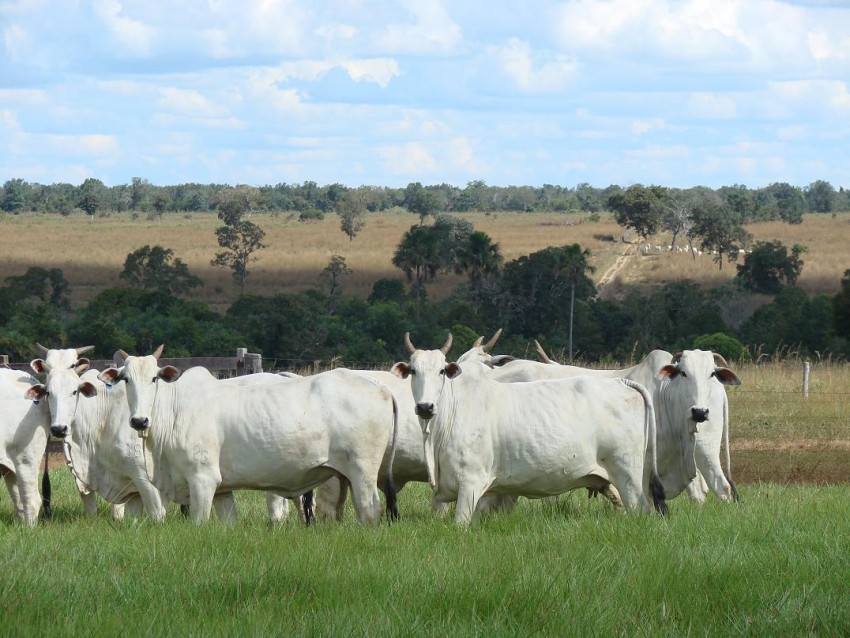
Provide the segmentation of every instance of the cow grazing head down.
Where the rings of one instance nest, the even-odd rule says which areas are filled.
[[[661,368],[658,375],[669,380],[668,391],[679,400],[690,404],[689,417],[696,423],[702,423],[709,419],[709,397],[711,392],[720,389],[718,385],[740,385],[741,381],[734,372],[729,369],[723,357],[710,351],[694,350],[687,350],[675,354],[671,363]]]
[[[449,332],[446,342],[439,350],[420,350],[415,348],[410,340],[409,333],[405,333],[405,345],[411,354],[410,361],[396,363],[390,370],[396,375],[404,379],[411,377],[411,388],[416,405],[415,409],[417,416],[426,421],[434,417],[437,411],[437,404],[446,379],[452,379],[461,373],[460,366],[456,363],[447,363],[446,356],[452,344],[452,336]]]
[[[150,419],[156,394],[157,382],[163,382],[170,383],[177,380],[182,373],[178,368],[168,365],[160,368],[158,360],[164,350],[164,345],[160,345],[151,355],[143,356],[132,356],[119,349],[118,354],[125,364],[120,368],[111,368],[101,373],[98,378],[105,383],[110,384],[121,382],[126,382],[127,399],[130,411],[130,426],[142,435],[146,433],[151,424]]]
[[[26,398],[34,401],[47,400],[51,417],[50,431],[53,436],[59,438],[65,438],[69,433],[76,414],[78,402],[82,398],[89,398],[97,395],[97,391],[94,385],[87,381],[82,381],[79,376],[87,367],[88,363],[80,365],[73,369],[63,369],[51,371],[45,384],[33,385],[26,393]]]

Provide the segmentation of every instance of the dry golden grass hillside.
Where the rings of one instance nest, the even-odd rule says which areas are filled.
[[[128,253],[146,244],[167,246],[206,284],[193,297],[223,311],[239,294],[228,270],[209,266],[218,248],[213,230],[221,224],[214,214],[167,213],[161,220],[132,219],[129,214],[91,217],[79,214],[64,218],[57,215],[0,215],[0,231],[4,240],[0,260],[0,278],[22,274],[32,265],[61,268],[72,287],[72,302],[76,306],[86,303],[103,288],[122,284],[118,276]],[[251,219],[265,230],[267,248],[256,253],[258,260],[252,264],[246,292],[266,295],[303,290],[318,285],[319,274],[335,253],[343,256],[354,274],[345,282],[345,292],[367,295],[373,282],[380,277],[404,277],[390,262],[402,234],[419,221],[417,216],[401,211],[368,215],[364,230],[351,242],[339,228],[339,218],[330,214],[323,221],[299,222],[294,215],[256,215]],[[590,221],[582,214],[471,213],[461,215],[498,242],[507,261],[549,246],[577,243],[591,250],[596,282],[605,282],[605,294],[614,296],[623,285],[663,283],[686,277],[712,287],[730,279],[736,274],[734,264],[724,264],[722,271],[706,255],[694,260],[689,254],[655,250],[655,245],[666,247],[670,238],[658,235],[648,255],[641,254],[636,244],[622,243],[623,230],[606,214],[598,221]],[[756,240],[779,240],[786,244],[800,243],[808,247],[799,284],[808,292],[836,292],[844,269],[850,268],[850,213],[835,215],[807,215],[802,224],[764,223],[747,227]],[[462,278],[443,274],[431,287],[432,295],[443,295]]]

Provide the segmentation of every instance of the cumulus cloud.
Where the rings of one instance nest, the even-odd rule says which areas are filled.
[[[401,175],[414,176],[429,172],[437,166],[436,160],[422,143],[410,142],[402,145],[383,146],[378,149],[385,171],[396,176]]]
[[[688,98],[687,105],[690,114],[698,118],[713,119],[728,119],[736,117],[737,113],[736,103],[734,97],[730,95],[724,95],[713,93],[700,92],[691,94]]]
[[[561,54],[549,55],[539,53],[535,54],[528,43],[516,38],[511,38],[503,45],[489,47],[488,52],[494,57],[504,73],[512,80],[516,87],[523,91],[534,92],[558,92],[566,88],[576,69],[576,62]]]
[[[105,25],[112,36],[113,44],[118,50],[133,55],[147,56],[152,52],[152,42],[155,30],[142,22],[122,15],[122,4],[114,0],[98,0],[93,6],[95,16]]]
[[[407,10],[412,20],[411,22],[389,24],[375,34],[375,41],[377,46],[388,53],[409,54],[438,53],[448,53],[454,51],[462,44],[463,38],[461,27],[454,22],[441,0],[401,0],[400,4]]]

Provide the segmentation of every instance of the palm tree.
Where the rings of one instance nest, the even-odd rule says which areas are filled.
[[[403,270],[408,280],[412,282],[418,311],[421,304],[425,282],[433,280],[441,267],[441,253],[438,246],[437,237],[432,227],[422,226],[414,226],[404,234],[397,248],[392,260],[393,265]]]
[[[498,273],[504,259],[498,243],[493,243],[491,238],[484,231],[475,231],[469,235],[466,242],[457,251],[455,270],[456,274],[467,273],[469,277],[470,285],[473,295],[473,305],[476,311],[479,305],[482,283],[485,276],[491,274]]]

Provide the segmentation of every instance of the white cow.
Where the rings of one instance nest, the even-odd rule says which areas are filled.
[[[397,435],[397,407],[388,388],[343,368],[274,385],[222,386],[203,368],[194,368],[182,373],[173,366],[158,367],[162,346],[152,355],[141,357],[127,356],[122,370],[110,369],[100,375],[106,383],[126,382],[131,427],[144,434],[152,481],[173,500],[189,504],[192,521],[203,524],[208,518],[214,494],[241,489],[271,490],[293,498],[317,486],[333,476],[342,475],[350,482],[355,509],[360,523],[378,522],[381,508],[377,485],[379,469],[390,440]],[[397,514],[394,489],[387,485],[387,508],[391,517]]]
[[[91,497],[92,509],[85,512],[93,516],[96,512],[95,494],[99,494],[113,506],[113,518],[123,520],[123,504],[131,504],[131,513],[140,514],[142,505],[153,521],[160,522],[165,518],[167,500],[151,482],[146,465],[142,439],[128,426],[130,413],[124,385],[107,386],[98,379],[99,372],[91,369],[78,377],[78,369],[49,369],[46,384],[33,386],[25,396],[34,400],[46,399],[51,412],[51,434],[63,440],[66,459],[81,493]],[[222,385],[272,384],[286,381],[277,375],[260,373],[218,381]],[[235,502],[232,493],[215,494],[214,504],[218,517],[226,521],[236,520]],[[267,505],[270,520],[277,523],[288,514],[288,500],[267,492]],[[48,368],[45,360],[33,367]]]
[[[35,526],[42,503],[38,487],[39,466],[45,454],[48,439],[49,413],[46,404],[36,404],[24,398],[25,392],[39,381],[25,372],[0,368],[0,471],[5,481],[16,515],[30,526]]]
[[[636,365],[623,369],[593,369],[557,364],[548,357],[539,344],[535,342],[543,362],[515,360],[491,371],[492,378],[502,382],[518,382],[588,375],[609,378],[623,377],[640,383],[649,389],[653,397],[658,429],[658,461],[659,473],[668,499],[675,497],[685,490],[694,501],[703,502],[709,488],[722,500],[738,500],[738,495],[731,478],[728,438],[728,402],[723,385],[738,385],[740,381],[719,355],[698,350],[686,351],[675,356],[663,350],[654,350]],[[664,372],[666,366],[677,362],[683,355],[692,372],[674,376]],[[720,463],[721,440],[725,440],[727,471],[725,475]]]
[[[397,362],[392,371],[404,378],[410,377],[418,417],[422,418],[429,475],[438,500],[456,500],[455,522],[464,526],[477,519],[477,502],[487,493],[541,497],[555,495],[581,487],[600,489],[612,482],[628,509],[648,511],[652,508],[646,494],[651,494],[654,507],[663,514],[666,510],[662,487],[654,469],[655,420],[650,395],[641,385],[630,381],[586,377],[529,383],[503,384],[492,380],[481,362],[447,363],[445,355],[451,344],[451,336],[440,350],[416,350],[406,334],[405,342],[412,355],[409,362]]]

